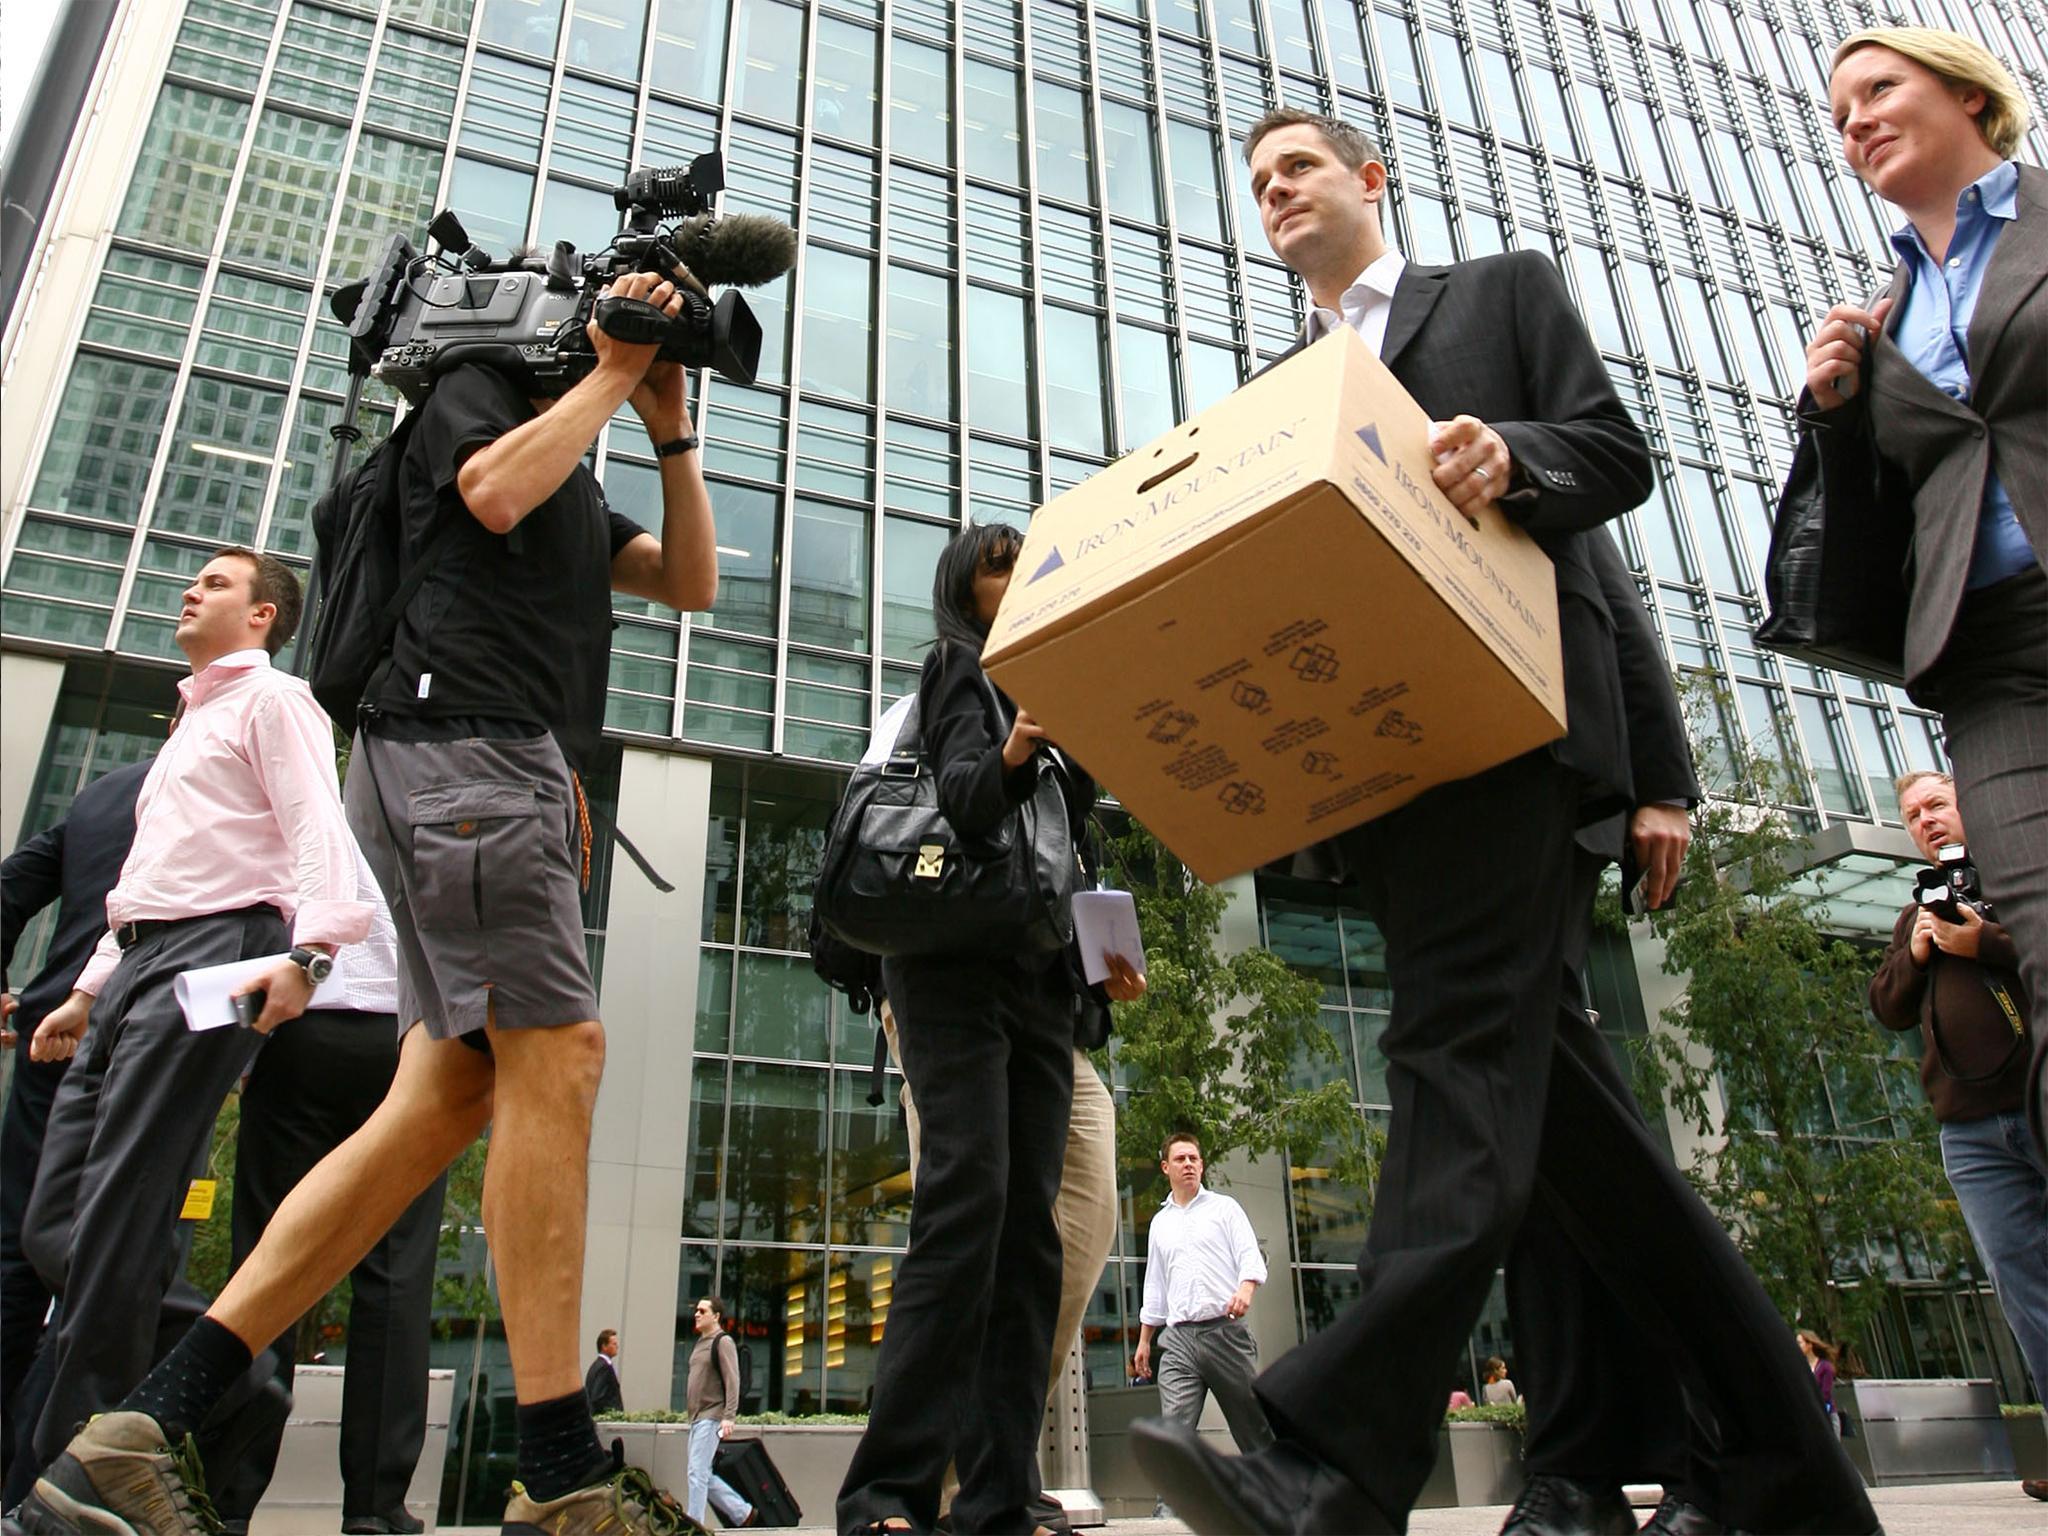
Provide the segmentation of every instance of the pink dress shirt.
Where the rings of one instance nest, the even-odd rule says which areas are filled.
[[[370,929],[371,906],[359,897],[358,854],[339,802],[331,724],[302,680],[273,668],[265,650],[251,649],[227,654],[177,684],[186,710],[144,781],[137,805],[137,836],[106,906],[110,930],[134,921],[180,919],[271,903],[292,923],[295,942],[341,945],[362,939]],[[75,986],[96,996],[119,962],[119,948],[111,931],[101,941]]]

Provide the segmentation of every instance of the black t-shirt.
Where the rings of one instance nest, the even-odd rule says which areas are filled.
[[[461,530],[443,549],[396,630],[392,664],[374,695],[375,706],[389,715],[412,720],[479,717],[530,724],[553,732],[572,766],[592,763],[602,730],[612,622],[610,566],[615,555],[642,529],[610,508],[587,464],[579,463],[560,487],[507,534],[494,534],[472,516],[457,491],[457,474],[466,456],[534,417],[534,409],[509,379],[479,365],[456,368],[433,388],[406,447],[400,480],[407,554],[415,558],[445,519],[458,519]]]

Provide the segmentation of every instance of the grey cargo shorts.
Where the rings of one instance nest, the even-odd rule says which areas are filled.
[[[399,1033],[419,1019],[436,1040],[471,1035],[489,1023],[500,1029],[558,1026],[597,1018],[597,1003],[586,954],[581,897],[582,846],[575,787],[567,764],[552,734],[517,740],[474,738],[443,742],[398,741],[358,731],[344,793],[348,821],[388,901],[397,933]]]

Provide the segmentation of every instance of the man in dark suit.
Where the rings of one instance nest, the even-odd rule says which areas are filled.
[[[11,968],[19,939],[30,920],[52,902],[59,903],[56,926],[41,970],[17,998],[9,995],[6,1025],[19,1040],[0,1139],[0,1405],[4,1405],[4,1427],[0,1427],[0,1465],[12,1458],[18,1393],[41,1339],[52,1294],[22,1252],[23,1216],[36,1178],[50,1107],[68,1061],[32,1062],[26,1044],[46,1013],[65,999],[107,926],[105,898],[119,876],[135,834],[135,806],[149,761],[116,768],[80,790],[64,820],[22,843],[0,866],[0,968]]]
[[[1539,1200],[1516,1235],[1505,1269],[1509,1324],[1524,1381],[1531,1385],[1523,1455],[1529,1481],[1504,1529],[1510,1533],[1550,1531],[1631,1532],[1637,1527],[1622,1485],[1640,1480],[1663,1484],[1663,1499],[1646,1528],[1659,1536],[1693,1536],[1722,1528],[1709,1512],[1719,1507],[1707,1434],[1693,1430],[1679,1380],[1643,1378],[1656,1349]],[[1631,853],[1646,910],[1664,906],[1674,893],[1690,838],[1689,811],[1700,798],[1683,711],[1639,590],[1607,535],[1591,534],[1587,538],[1615,633],[1636,808],[1580,829],[1574,856],[1556,1049],[1571,1053],[1625,1111],[1633,1102],[1627,1079],[1588,1012],[1585,966],[1599,881],[1607,865]],[[1624,1379],[1639,1384],[1625,1399],[1610,1389]]]
[[[597,1355],[586,1373],[585,1391],[594,1416],[623,1410],[622,1391],[616,1362],[620,1349],[617,1331],[608,1328],[601,1331],[596,1342]]]
[[[1612,623],[1586,533],[1645,499],[1652,464],[1551,264],[1527,252],[1436,268],[1407,267],[1379,230],[1386,166],[1356,129],[1286,110],[1253,126],[1246,148],[1266,236],[1317,302],[1303,344],[1349,323],[1433,418],[1434,482],[1459,509],[1497,507],[1531,533],[1555,564],[1569,729],[1563,740],[1432,792],[1337,839],[1333,852],[1385,939],[1394,1010],[1383,1039],[1393,1116],[1355,1303],[1328,1330],[1270,1366],[1256,1387],[1281,1442],[1256,1456],[1222,1458],[1175,1425],[1139,1425],[1132,1445],[1175,1509],[1199,1531],[1399,1531],[1434,1462],[1445,1387],[1531,1202],[1535,1200],[1674,1361],[1683,1354],[1721,1428],[1725,1515],[1763,1529],[1871,1530],[1877,1524],[1853,1471],[1811,1407],[1811,1380],[1754,1278],[1622,1095],[1584,1060],[1559,1022],[1579,828],[1635,804]],[[1574,1527],[1524,1522],[1527,1532]]]

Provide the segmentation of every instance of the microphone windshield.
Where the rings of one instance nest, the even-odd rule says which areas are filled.
[[[732,285],[753,288],[785,274],[797,261],[797,235],[792,227],[767,215],[740,214],[718,219],[701,216],[681,222],[671,243],[687,269],[707,286]]]

